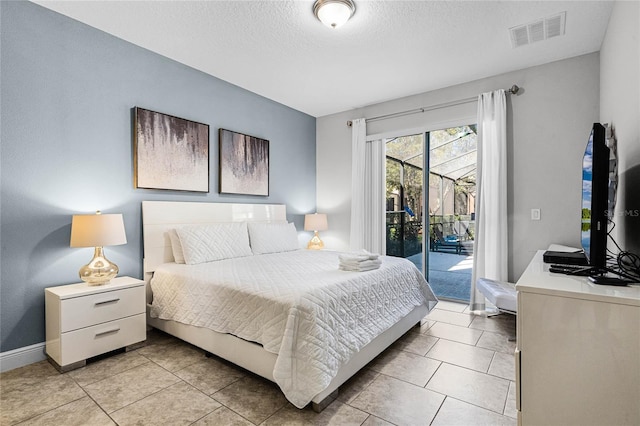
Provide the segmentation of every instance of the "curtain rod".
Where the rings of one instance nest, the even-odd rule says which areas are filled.
[[[377,121],[385,119],[394,118],[417,113],[422,113],[433,110],[474,102],[479,98],[475,97],[472,97],[448,102],[414,109],[374,117],[366,119],[365,122]],[[515,94],[519,93],[520,87],[514,84],[511,88],[505,90],[506,93]],[[347,121],[347,126],[352,127],[352,120]]]

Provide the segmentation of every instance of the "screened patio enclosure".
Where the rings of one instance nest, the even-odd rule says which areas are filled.
[[[473,253],[476,185],[476,126],[462,126],[453,128],[386,140],[386,247],[388,255],[408,258],[424,271],[437,295],[441,297],[467,301],[471,270],[469,258]],[[457,267],[458,259],[467,265],[463,268]],[[436,287],[442,287],[441,295]],[[424,169],[430,172],[425,176]],[[430,154],[425,158],[426,150]]]

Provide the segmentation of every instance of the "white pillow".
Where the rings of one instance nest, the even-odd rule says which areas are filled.
[[[181,242],[185,260],[185,263],[190,265],[219,260],[253,255],[249,243],[247,227],[246,223],[241,222],[239,223],[211,224],[205,225],[194,225],[181,227],[176,230]]]
[[[263,254],[292,251],[300,249],[296,229],[294,223],[248,223],[249,235],[250,236],[251,248],[254,254]]]
[[[168,232],[171,244],[174,260],[175,263],[184,264],[185,260],[181,243],[178,235],[176,229],[170,229]]]

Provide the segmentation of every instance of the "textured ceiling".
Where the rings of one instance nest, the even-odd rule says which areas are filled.
[[[313,0],[287,1],[134,1],[35,1],[39,4],[135,44],[301,111],[317,117],[596,51],[600,49],[613,3],[609,1],[440,1],[356,0],[356,14],[342,27],[332,30],[318,22],[312,12]],[[566,35],[515,49],[511,47],[509,28],[562,12],[566,11]]]

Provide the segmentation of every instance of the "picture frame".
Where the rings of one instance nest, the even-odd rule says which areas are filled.
[[[134,188],[200,192],[209,192],[210,171],[209,162],[210,143],[209,138],[209,125],[142,108],[134,107]]]
[[[269,196],[269,141],[264,139],[220,128],[219,133],[219,193],[224,194],[235,194],[265,196]]]

